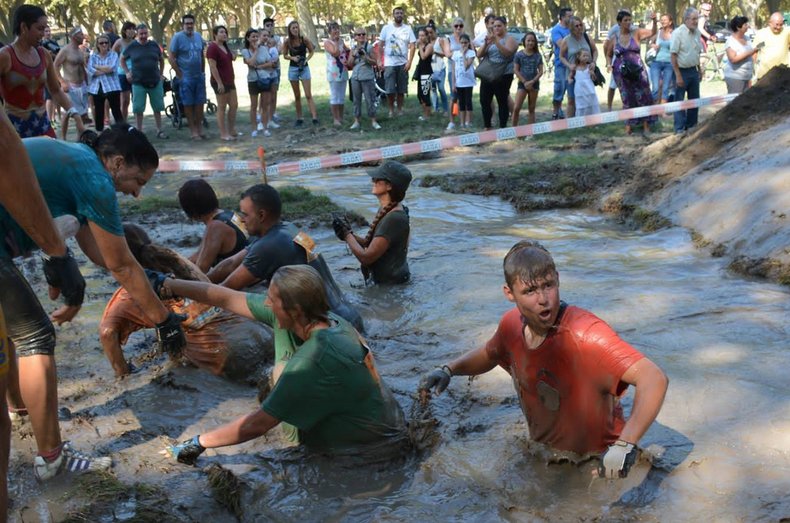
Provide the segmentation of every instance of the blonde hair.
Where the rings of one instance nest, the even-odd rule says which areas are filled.
[[[324,282],[317,270],[308,265],[293,265],[282,267],[275,272],[270,281],[270,286],[276,286],[284,308],[292,317],[296,315],[298,309],[301,310],[308,322],[313,323],[320,321],[328,321],[329,306]]]

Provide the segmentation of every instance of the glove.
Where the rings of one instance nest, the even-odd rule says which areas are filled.
[[[433,388],[438,396],[446,389],[450,382],[452,376],[452,372],[447,364],[443,366],[435,369],[429,373],[423,376],[419,383],[418,390],[420,392],[424,391],[430,394]]]
[[[76,261],[71,250],[67,248],[65,256],[50,256],[42,252],[41,256],[43,263],[44,273],[48,284],[52,287],[59,289],[64,298],[65,304],[69,306],[81,306],[83,302],[86,283],[80,272]]]
[[[206,449],[206,448],[199,444],[199,434],[191,439],[172,446],[166,447],[166,451],[179,462],[188,465],[194,465],[199,457]]]
[[[346,216],[342,214],[338,213],[333,215],[333,219],[332,224],[334,231],[339,240],[345,242],[346,236],[352,232],[350,224]]]
[[[636,460],[639,450],[634,444],[619,440],[609,446],[608,448],[600,458],[600,462],[598,470],[599,477],[609,479],[625,478]]]
[[[163,292],[163,287],[165,279],[169,277],[171,278],[175,277],[172,275],[159,272],[147,269],[144,269],[146,275],[155,293],[160,299],[165,299],[173,297]]]
[[[186,344],[186,339],[180,323],[188,319],[188,315],[175,313],[171,311],[165,321],[156,325],[156,333],[160,348],[164,352],[172,356],[177,356],[181,354],[181,351]]]

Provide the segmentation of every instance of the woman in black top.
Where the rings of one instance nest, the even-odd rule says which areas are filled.
[[[418,30],[418,43],[419,61],[415,73],[415,78],[418,82],[418,99],[422,105],[423,115],[419,117],[419,121],[425,121],[430,118],[432,102],[431,99],[431,82],[433,73],[432,64],[432,59],[434,51],[434,47],[429,38],[425,28]]]
[[[207,274],[209,269],[221,261],[238,253],[246,248],[248,239],[243,223],[234,212],[220,209],[218,199],[212,187],[204,179],[188,180],[179,190],[178,196],[182,208],[187,216],[191,219],[202,222],[207,226],[199,249],[188,258]]]
[[[319,123],[311,91],[311,75],[308,63],[313,56],[314,52],[313,44],[300,34],[298,21],[292,21],[288,26],[287,31],[288,35],[283,45],[284,58],[290,61],[288,75],[294,94],[297,117],[295,127],[299,128],[303,126],[301,96],[299,82],[301,81],[312,117],[312,122],[316,127]]]
[[[412,178],[411,172],[401,163],[394,161],[387,161],[375,170],[369,171],[373,184],[372,192],[379,200],[381,207],[373,221],[365,238],[353,234],[347,219],[335,218],[333,225],[336,234],[340,240],[346,242],[355,257],[361,262],[363,274],[366,280],[372,279],[374,283],[406,283],[410,277],[407,256],[410,232],[409,216],[406,208],[402,203]]]

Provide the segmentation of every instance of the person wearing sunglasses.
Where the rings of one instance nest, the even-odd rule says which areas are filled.
[[[87,70],[91,77],[88,91],[93,97],[96,130],[100,132],[104,129],[105,115],[105,99],[109,104],[111,112],[116,123],[123,121],[123,117],[120,105],[121,86],[117,73],[118,62],[119,58],[118,54],[110,49],[110,39],[108,35],[102,34],[96,39],[96,52],[90,54]]]
[[[348,67],[352,69],[351,86],[353,98],[355,123],[351,126],[351,130],[359,129],[360,125],[361,109],[363,95],[367,104],[368,116],[371,120],[372,127],[377,130],[382,129],[376,120],[376,95],[374,66],[378,59],[377,52],[367,40],[367,34],[365,28],[359,27],[354,30],[354,45],[348,59]]]
[[[443,42],[443,52],[445,56],[452,58],[454,53],[462,51],[462,37],[465,36],[464,31],[464,22],[463,18],[458,17],[453,20],[453,33],[448,36]],[[449,112],[450,121],[445,129],[449,131],[455,129],[455,111],[453,106],[458,103],[457,91],[455,87],[455,72],[454,70],[455,64],[452,59],[449,62],[448,79],[451,96],[451,106]],[[463,126],[464,122],[462,119],[461,123]]]

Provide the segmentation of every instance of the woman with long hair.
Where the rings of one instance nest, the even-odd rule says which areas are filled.
[[[287,25],[287,36],[283,44],[283,52],[285,59],[290,61],[288,75],[293,90],[297,119],[294,127],[300,128],[303,126],[301,94],[299,83],[301,82],[312,118],[312,122],[315,126],[319,125],[314,101],[311,90],[311,74],[308,62],[314,54],[313,44],[301,35],[297,21],[293,21]]]
[[[242,134],[235,131],[235,121],[238,104],[233,66],[234,56],[227,43],[228,33],[225,26],[217,26],[213,28],[214,41],[208,47],[206,53],[211,73],[211,79],[210,83],[217,97],[217,118],[221,139],[227,141],[234,141]],[[225,118],[227,108],[227,123]]]
[[[671,15],[665,14],[660,17],[661,28],[651,40],[650,48],[656,55],[649,65],[649,72],[652,89],[652,94],[654,103],[666,103],[668,99],[670,91],[670,87],[674,84],[674,73],[671,62],[670,46],[672,33],[674,30],[674,23]]]
[[[427,28],[422,28],[418,30],[417,50],[419,59],[415,74],[418,84],[418,99],[422,107],[423,113],[418,119],[421,121],[426,121],[430,118],[432,105],[431,94],[431,85],[433,72],[432,61],[434,50],[433,44],[430,40]]]
[[[123,122],[128,120],[128,111],[131,98],[132,86],[129,82],[123,69],[119,63],[117,71],[121,88],[120,103]],[[135,40],[136,32],[136,26],[134,23],[127,21],[122,26],[120,38],[113,44],[112,49],[115,52],[121,57],[125,48]],[[126,59],[127,68],[131,71],[131,59]]]
[[[340,26],[335,22],[330,22],[327,27],[329,38],[324,40],[324,48],[327,63],[326,68],[327,81],[330,88],[330,104],[335,126],[342,126],[344,117],[344,109],[346,89],[348,82],[348,69],[347,65],[349,50],[340,35]]]
[[[543,59],[538,47],[537,36],[531,31],[525,34],[522,41],[523,49],[516,54],[514,61],[514,74],[518,81],[517,93],[511,122],[514,127],[518,126],[521,109],[525,100],[528,98],[529,124],[534,124],[536,104],[539,91],[539,80],[543,73]]]
[[[267,43],[268,35],[268,30],[264,29],[260,32],[251,28],[245,33],[244,42],[245,47],[242,51],[242,59],[248,67],[247,83],[250,100],[250,119],[253,137],[258,136],[257,115],[259,104],[258,97],[261,96],[261,123],[264,136],[272,136],[268,129],[272,90],[271,79],[272,64]]]
[[[362,263],[362,271],[366,280],[370,279],[375,283],[405,283],[410,279],[410,273],[407,258],[410,230],[408,211],[402,203],[412,178],[411,173],[407,167],[397,161],[387,161],[376,169],[369,171],[373,185],[372,194],[379,198],[380,208],[364,238],[354,235],[347,220],[337,217],[333,220],[333,227],[338,238],[347,244],[353,255]]]
[[[87,69],[91,77],[88,89],[93,98],[96,131],[100,132],[104,129],[105,111],[105,99],[108,103],[113,117],[116,123],[123,121],[123,117],[120,105],[121,86],[116,72],[119,58],[118,54],[110,49],[110,40],[108,35],[102,34],[96,38],[96,52],[90,54]]]
[[[83,133],[84,127],[81,117],[74,108],[69,97],[62,91],[58,75],[49,52],[39,45],[48,26],[47,15],[42,8],[30,5],[21,5],[14,13],[13,31],[15,38],[11,44],[0,49],[0,92],[7,115],[21,137],[26,138],[42,136],[56,137],[47,113],[44,92],[45,84],[56,103],[66,111],[61,121],[61,125],[69,118],[75,118],[78,135]]]
[[[443,51],[444,55],[451,58],[455,52],[461,51],[461,38],[464,34],[464,18],[458,17],[452,21],[453,31],[443,42]],[[451,130],[455,128],[455,109],[452,105],[457,104],[457,91],[455,87],[454,63],[451,59],[448,63],[449,66],[448,73],[449,90],[451,94],[451,101],[449,111],[449,120],[446,130]],[[462,127],[465,122],[462,119],[461,123]]]

